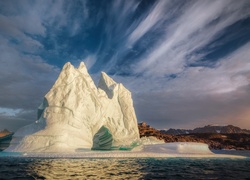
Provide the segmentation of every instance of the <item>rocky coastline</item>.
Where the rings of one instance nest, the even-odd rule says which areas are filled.
[[[175,135],[173,134],[169,134],[165,131],[158,130],[152,127],[144,122],[138,124],[139,131],[140,135],[140,137],[149,136],[153,136],[161,140],[164,140],[166,143],[171,142],[199,142],[208,144],[210,149],[218,150],[222,149],[237,150],[250,150],[250,134],[246,133],[234,133],[234,131],[231,132],[233,133],[210,133],[206,130],[203,134],[201,130],[197,133],[188,133]]]

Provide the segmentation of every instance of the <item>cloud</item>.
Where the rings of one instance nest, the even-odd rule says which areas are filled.
[[[248,37],[244,32],[249,30],[250,6],[247,0],[235,1],[231,0],[199,1],[172,1],[168,0],[150,1],[125,1],[121,0],[109,1],[91,1],[87,0],[67,1],[9,1],[1,0],[0,5],[0,84],[0,110],[7,112],[0,115],[1,120],[10,125],[11,120],[25,122],[34,120],[36,108],[57,77],[59,70],[66,61],[70,61],[77,66],[80,60],[84,60],[96,80],[100,71],[105,71],[113,76],[116,81],[124,83],[133,93],[136,110],[140,120],[145,120],[157,127],[169,126],[173,127],[181,126],[192,127],[215,122],[247,124],[250,106],[248,102],[250,78],[249,51],[250,47]],[[234,44],[229,47],[228,42]]]
[[[42,58],[36,55],[30,55],[21,53],[9,43],[0,38],[1,42],[0,49],[1,52],[0,57],[1,64],[0,69],[0,82],[1,86],[0,91],[0,111],[6,112],[0,115],[1,128],[7,128],[10,130],[15,131],[18,127],[29,124],[31,122],[36,120],[36,110],[41,102],[43,97],[52,85],[55,80],[59,70],[57,67],[47,64]]]
[[[0,131],[4,129],[7,129],[13,132],[14,132],[21,127],[27,125],[36,120],[36,111],[19,111],[21,112],[11,115],[3,113],[0,113]]]
[[[225,56],[218,58],[214,61],[209,59],[203,62],[208,54],[218,47],[225,45],[223,41],[216,41],[221,35],[226,33],[226,30],[239,21],[249,18],[249,8],[247,1],[233,2],[235,1],[193,1],[187,2],[182,5],[172,4],[164,0],[165,6],[162,1],[157,1],[156,4],[137,21],[129,27],[126,32],[130,32],[127,39],[127,43],[132,47],[143,42],[146,34],[159,31],[159,27],[164,28],[163,35],[158,36],[158,42],[153,44],[151,39],[152,45],[139,56],[140,62],[136,61],[130,64],[130,68],[135,73],[128,76],[119,75],[117,72],[113,77],[116,80],[123,83],[132,91],[138,119],[146,121],[156,127],[161,128],[165,125],[166,128],[173,127],[181,127],[191,128],[215,123],[220,124],[232,124],[242,126],[243,124],[250,128],[248,124],[249,120],[247,113],[250,109],[250,105],[248,101],[250,95],[249,86],[250,82],[249,75],[250,71],[249,62],[249,55],[250,44],[242,44],[238,49],[234,49]],[[116,65],[120,58],[129,51],[126,47],[122,47],[124,52],[118,50],[119,54],[113,57],[108,66]],[[198,62],[200,65],[195,66],[190,65]],[[156,36],[148,36],[153,39]],[[126,69],[122,67],[118,70]]]
[[[96,60],[96,57],[92,55],[91,57],[91,55],[89,56],[83,60],[81,61],[85,62],[86,65],[88,69],[92,69],[90,68],[95,64]]]
[[[167,16],[163,16],[166,11],[166,7],[171,1],[166,0],[164,1],[157,1],[159,2],[155,4],[151,11],[147,14],[146,13],[146,17],[141,21],[140,22],[129,36],[128,39],[128,44],[129,46],[133,46],[136,41],[138,40],[149,31],[153,28],[155,29],[156,28],[158,23],[163,23],[166,18],[170,18],[168,16],[170,13],[167,14]]]
[[[59,68],[48,63],[48,60],[41,56],[41,54],[45,54],[48,58],[48,54],[52,51],[46,51],[44,40],[49,36],[56,37],[56,33],[66,26],[69,30],[69,34],[72,36],[78,32],[78,28],[81,22],[76,19],[70,20],[72,13],[80,14],[78,15],[83,18],[88,18],[88,11],[86,11],[86,1],[77,1],[77,6],[82,8],[76,11],[77,8],[74,3],[67,3],[67,1],[40,1],[32,2],[23,0],[25,1],[0,1],[0,43],[1,41],[0,48],[1,52],[0,57],[1,62],[0,71],[0,83],[2,84],[0,100],[0,107],[4,107],[16,109],[28,109],[36,107],[38,102],[52,84],[58,74]],[[52,38],[52,42],[60,49],[61,47],[56,40]],[[69,29],[69,24],[71,25]]]
[[[38,102],[41,98],[43,94],[47,91],[49,87],[55,79],[58,72],[58,68],[48,64],[40,57],[35,55],[24,54],[19,51],[11,44],[5,39],[0,38],[1,41],[0,50],[2,53],[0,55],[1,62],[0,71],[0,81],[1,85],[0,94],[0,107],[5,107],[15,109],[28,109],[36,107]]]
[[[48,63],[48,58],[50,53],[59,54],[62,47],[57,40],[57,33],[66,28],[69,36],[73,36],[78,33],[80,27],[83,25],[79,18],[87,19],[88,15],[86,8],[86,1],[75,1],[76,4],[65,1],[37,1],[33,2],[29,1],[6,1],[2,0],[0,3],[0,60],[1,64],[0,69],[0,112],[2,111],[0,117],[1,123],[7,127],[12,126],[14,129],[29,122],[36,120],[36,110],[45,95],[53,84],[59,72],[60,67],[55,66],[53,61]],[[47,51],[48,38],[57,48]],[[73,14],[78,14],[78,17],[72,18]]]
[[[68,11],[64,10],[66,1],[55,2],[51,1],[38,1],[33,3],[29,1],[0,1],[0,51],[1,51],[0,58],[1,65],[0,68],[0,82],[1,86],[0,91],[0,109],[5,111],[7,113],[1,114],[1,122],[7,122],[20,121],[25,122],[35,120],[34,112],[36,108],[41,102],[42,98],[52,85],[56,78],[59,71],[58,67],[48,64],[46,60],[41,57],[40,54],[44,49],[44,45],[41,39],[46,37],[52,31],[48,31],[47,27],[52,25],[54,26],[53,33],[59,31],[63,26],[67,26],[68,20],[64,15],[65,12],[68,16]],[[77,30],[77,29],[73,22],[73,30],[69,33],[74,34]],[[18,112],[19,113],[11,114],[7,112]]]
[[[172,74],[179,73],[185,70],[185,66],[192,62],[198,61],[208,53],[200,54],[197,52],[213,41],[225,28],[241,19],[249,17],[250,13],[245,10],[246,1],[241,1],[241,3],[225,0],[227,1],[192,1],[192,3],[187,3],[180,14],[173,23],[164,28],[166,28],[166,32],[165,36],[151,51],[151,52],[142,57],[143,60],[136,65],[134,71],[138,73],[142,72],[148,75],[162,76],[166,74]],[[146,28],[145,26],[140,29]]]
[[[166,80],[167,79],[148,78],[140,77],[136,80],[131,79],[126,82],[127,86],[134,90],[135,104],[137,110],[138,118],[142,120],[150,122],[155,126],[161,128],[165,123],[166,128],[173,127],[177,127],[190,128],[207,124],[232,124],[236,125],[247,128],[250,128],[249,124],[250,94],[250,61],[249,63],[250,52],[248,51],[250,47],[250,42],[226,57],[220,60],[216,68],[196,67],[191,67],[180,76],[174,79]]]
[[[209,95],[205,96],[197,96],[193,94],[183,95],[176,95],[173,93],[158,93],[151,95],[153,93],[141,94],[136,98],[135,105],[137,112],[138,119],[142,121],[150,122],[151,125],[157,128],[192,128],[202,126],[209,124],[218,124],[222,125],[231,124],[250,129],[249,128],[249,112],[250,106],[249,101],[245,100],[250,98],[249,93],[249,86],[247,91],[242,89],[244,95],[239,95],[237,92],[225,94],[218,96],[214,96]],[[233,99],[232,96],[236,96]]]

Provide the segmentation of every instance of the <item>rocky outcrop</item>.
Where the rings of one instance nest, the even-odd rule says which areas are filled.
[[[175,135],[188,134],[191,132],[192,132],[192,130],[182,129],[174,129],[170,128],[169,130],[161,130],[162,133]]]
[[[0,132],[0,138],[10,134],[12,134],[12,132],[8,131],[10,130],[5,129],[1,131]]]
[[[232,134],[239,133],[246,134],[250,134],[250,130],[242,129],[238,127],[232,125],[222,126],[210,125],[208,125],[206,126],[198,128],[196,128],[190,133],[218,133],[227,134],[234,133]]]
[[[153,136],[160,140],[165,139],[163,140],[167,143],[174,142],[195,142],[204,143],[208,144],[210,149],[227,149],[246,150],[250,150],[250,134],[244,133],[233,133],[232,129],[235,129],[233,125],[233,127],[229,126],[225,126],[227,131],[222,131],[228,133],[218,133],[216,130],[216,133],[205,133],[202,131],[203,133],[187,133],[174,135],[172,134],[167,134],[167,131],[161,130],[162,131],[157,130],[144,122],[138,124],[139,132],[140,132],[140,136],[143,137]],[[246,132],[249,130],[245,131],[236,131],[239,132]],[[229,127],[232,130],[228,131]],[[207,128],[208,129],[211,127]]]
[[[140,123],[138,123],[138,126],[140,137],[149,137],[151,136],[156,137],[160,140],[164,139],[164,134],[163,134],[158,130],[157,130],[149,125],[148,125],[144,122]]]
[[[224,126],[212,125],[207,125],[207,126],[196,128],[192,130],[186,129],[174,129],[170,128],[169,130],[161,130],[162,133],[176,135],[188,134],[201,133],[214,133],[231,134],[229,133],[238,134],[240,133],[245,134],[250,134],[250,130],[242,129],[238,127],[231,125]]]
[[[0,131],[0,151],[2,151],[8,147],[9,147],[10,142],[12,139],[13,133],[11,132],[6,129],[2,130],[4,131]]]

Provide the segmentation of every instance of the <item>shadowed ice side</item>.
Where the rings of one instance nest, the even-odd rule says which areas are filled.
[[[133,102],[130,91],[125,88],[122,84],[116,82],[103,72],[102,72],[97,88],[90,76],[83,61],[76,70],[68,61],[64,66],[58,78],[53,86],[45,96],[43,102],[38,108],[37,114],[38,118],[35,122],[27,126],[20,128],[14,135],[9,147],[4,152],[21,152],[17,156],[46,157],[80,157],[84,158],[91,157],[235,157],[237,156],[219,155],[214,154],[208,149],[208,145],[200,143],[165,143],[153,138],[146,138],[140,139],[138,130],[137,121],[133,105]]]

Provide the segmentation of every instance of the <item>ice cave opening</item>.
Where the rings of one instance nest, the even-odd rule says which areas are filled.
[[[94,150],[111,150],[112,147],[113,137],[111,133],[107,127],[103,126],[97,131],[98,132],[94,135],[93,140],[93,145],[91,149]]]

